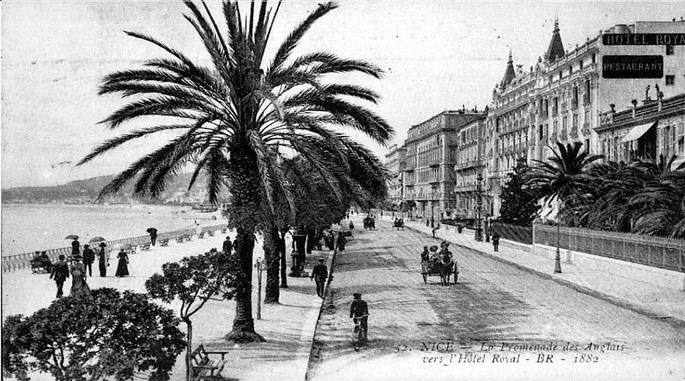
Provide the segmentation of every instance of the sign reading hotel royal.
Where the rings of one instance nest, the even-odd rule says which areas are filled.
[[[602,43],[605,45],[685,45],[685,33],[638,33],[632,34],[606,34],[602,35]]]
[[[603,78],[612,79],[639,78],[663,78],[663,56],[657,55],[604,55],[602,61],[602,74]]]

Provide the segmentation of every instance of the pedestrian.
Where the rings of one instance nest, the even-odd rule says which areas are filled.
[[[433,228],[432,227],[432,232],[433,238],[436,238],[436,231],[440,229],[439,224],[437,225]]]
[[[322,298],[324,298],[325,288],[325,282],[328,275],[328,271],[327,266],[323,263],[325,258],[318,258],[318,264],[314,266],[310,280],[310,282],[313,278],[316,282],[317,295]]]
[[[88,244],[86,244],[85,246],[84,244],[83,257],[83,262],[86,270],[88,270],[88,276],[92,276],[92,265],[95,259],[95,254]]]
[[[367,303],[362,299],[360,293],[354,293],[353,295],[354,299],[350,307],[350,318],[353,318],[354,323],[360,322],[360,327],[362,331],[363,340],[366,342],[368,338],[368,315],[369,315]],[[355,328],[355,332],[357,332],[356,327]]]
[[[86,281],[86,276],[85,267],[82,262],[83,258],[81,255],[77,255],[72,258],[73,262],[70,270],[72,278],[72,285],[70,293],[71,297],[72,296],[84,293],[89,293],[90,289]]]
[[[53,267],[50,277],[50,279],[54,279],[56,283],[57,291],[56,298],[59,298],[63,296],[63,285],[65,281],[69,276],[69,269],[68,265],[65,261],[65,255],[59,255],[59,260]]]
[[[202,229],[199,223],[196,222],[196,235],[198,235],[198,236],[202,233]]]
[[[103,242],[99,243],[100,249],[98,253],[99,268],[99,272],[101,277],[106,277],[106,272],[108,264],[108,261],[106,249],[105,250],[106,244]]]
[[[229,236],[228,235],[223,243],[223,252],[227,254],[231,254],[232,252],[233,245]]]
[[[152,246],[155,246],[157,237],[157,230],[153,228],[154,229],[151,229],[149,233],[150,235],[150,241]]]
[[[428,262],[430,258],[430,254],[429,250],[427,246],[424,246],[423,251],[420,256],[421,256],[421,261],[424,262]]]
[[[498,252],[498,249],[500,237],[498,233],[496,232],[494,232],[492,236],[492,241],[495,253],[496,252]]]
[[[341,252],[345,250],[346,239],[344,236],[343,232],[340,232],[338,235],[337,241],[336,245],[339,252],[340,251]]]
[[[117,277],[121,277],[129,275],[128,267],[129,259],[127,254],[122,247],[117,255],[118,261],[117,269],[115,275]]]
[[[74,238],[72,242],[72,256],[75,256],[80,255],[80,243],[78,240],[78,238]]]

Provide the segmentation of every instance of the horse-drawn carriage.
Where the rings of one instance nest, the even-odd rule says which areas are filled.
[[[454,275],[454,284],[457,284],[459,271],[457,262],[453,260],[452,253],[447,248],[448,244],[444,242],[442,243],[443,248],[439,254],[437,252],[438,247],[436,246],[431,247],[430,250],[433,254],[429,256],[424,256],[422,253],[421,269],[421,273],[425,284],[427,284],[428,276],[439,276],[442,286],[449,285],[450,279]]]
[[[458,268],[457,263],[453,261],[449,264],[445,264],[439,261],[423,261],[421,264],[421,273],[423,277],[424,282],[426,285],[429,276],[440,276],[441,285],[444,286],[449,285],[450,279],[453,274],[454,278],[454,284],[457,284],[458,278]]]
[[[399,230],[400,229],[404,230],[404,220],[401,218],[397,218],[394,220],[393,227]]]

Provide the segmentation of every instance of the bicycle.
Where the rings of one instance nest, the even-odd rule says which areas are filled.
[[[353,318],[354,324],[352,335],[352,343],[356,350],[358,350],[359,346],[367,344],[367,339],[362,329],[361,324],[362,318],[370,316],[366,314],[361,316]]]

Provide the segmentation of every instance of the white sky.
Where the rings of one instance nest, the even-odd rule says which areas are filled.
[[[164,55],[161,51],[142,41],[126,36],[123,29],[151,35],[199,59],[204,59],[202,48],[191,26],[182,17],[186,9],[180,1],[5,1],[2,5],[2,187],[61,184],[73,180],[114,173],[160,144],[161,139],[138,141],[78,168],[72,166],[103,140],[129,130],[126,126],[112,132],[97,123],[125,103],[116,96],[97,96],[98,81],[112,71],[137,67],[144,59]],[[489,103],[493,86],[503,75],[510,47],[516,64],[529,68],[545,52],[551,36],[554,17],[558,15],[564,47],[569,49],[615,24],[630,24],[636,21],[667,21],[685,16],[685,8],[678,2],[625,3],[550,2],[544,3],[431,1],[349,0],[340,2],[340,7],[321,20],[307,35],[299,51],[326,50],[346,57],[371,61],[386,70],[386,77],[380,81],[364,82],[382,95],[382,102],[376,109],[396,130],[395,143],[402,145],[408,128],[446,109],[478,106],[479,110]],[[272,37],[272,47],[280,42],[285,33],[324,0],[284,1]],[[214,16],[221,20],[218,3],[213,2]],[[385,148],[374,146],[380,156],[388,152]]]

